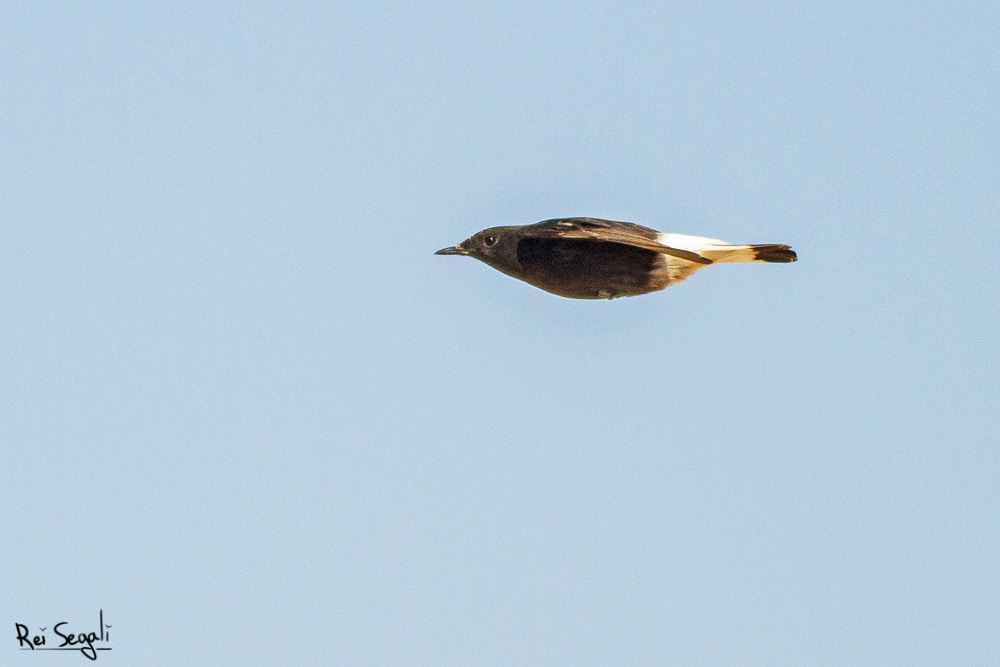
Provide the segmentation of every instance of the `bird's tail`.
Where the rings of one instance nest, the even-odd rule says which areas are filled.
[[[664,245],[693,252],[710,260],[714,263],[739,262],[764,262],[785,263],[797,261],[797,255],[788,245],[778,244],[738,245],[732,245],[716,239],[676,234],[661,234],[659,241]]]
[[[797,255],[788,245],[778,244],[761,244],[759,245],[726,245],[706,249],[698,253],[716,262],[758,262],[789,263],[797,260]]]

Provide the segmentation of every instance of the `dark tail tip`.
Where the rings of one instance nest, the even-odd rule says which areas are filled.
[[[797,255],[788,245],[774,244],[752,246],[755,252],[755,260],[759,261],[779,263],[784,263],[795,262],[797,259]]]

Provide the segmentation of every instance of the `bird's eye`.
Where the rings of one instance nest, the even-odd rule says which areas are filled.
[[[489,247],[495,244],[496,242],[496,237],[491,235],[490,236],[486,236],[483,241],[485,246]]]

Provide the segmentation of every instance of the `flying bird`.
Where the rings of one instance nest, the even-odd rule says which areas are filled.
[[[560,296],[579,299],[609,299],[657,291],[684,280],[698,270],[714,263],[737,262],[764,262],[785,263],[797,261],[796,253],[787,245],[775,244],[751,245],[732,245],[716,239],[659,232],[633,223],[579,217],[546,220],[532,225],[495,227],[483,230],[457,245],[439,250],[434,254],[471,256],[508,275]]]

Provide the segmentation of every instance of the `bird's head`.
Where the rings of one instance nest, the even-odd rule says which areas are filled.
[[[441,249],[434,254],[441,255],[461,255],[473,257],[491,265],[503,264],[516,253],[517,237],[506,232],[511,228],[499,227],[494,227],[479,232],[457,245]]]

